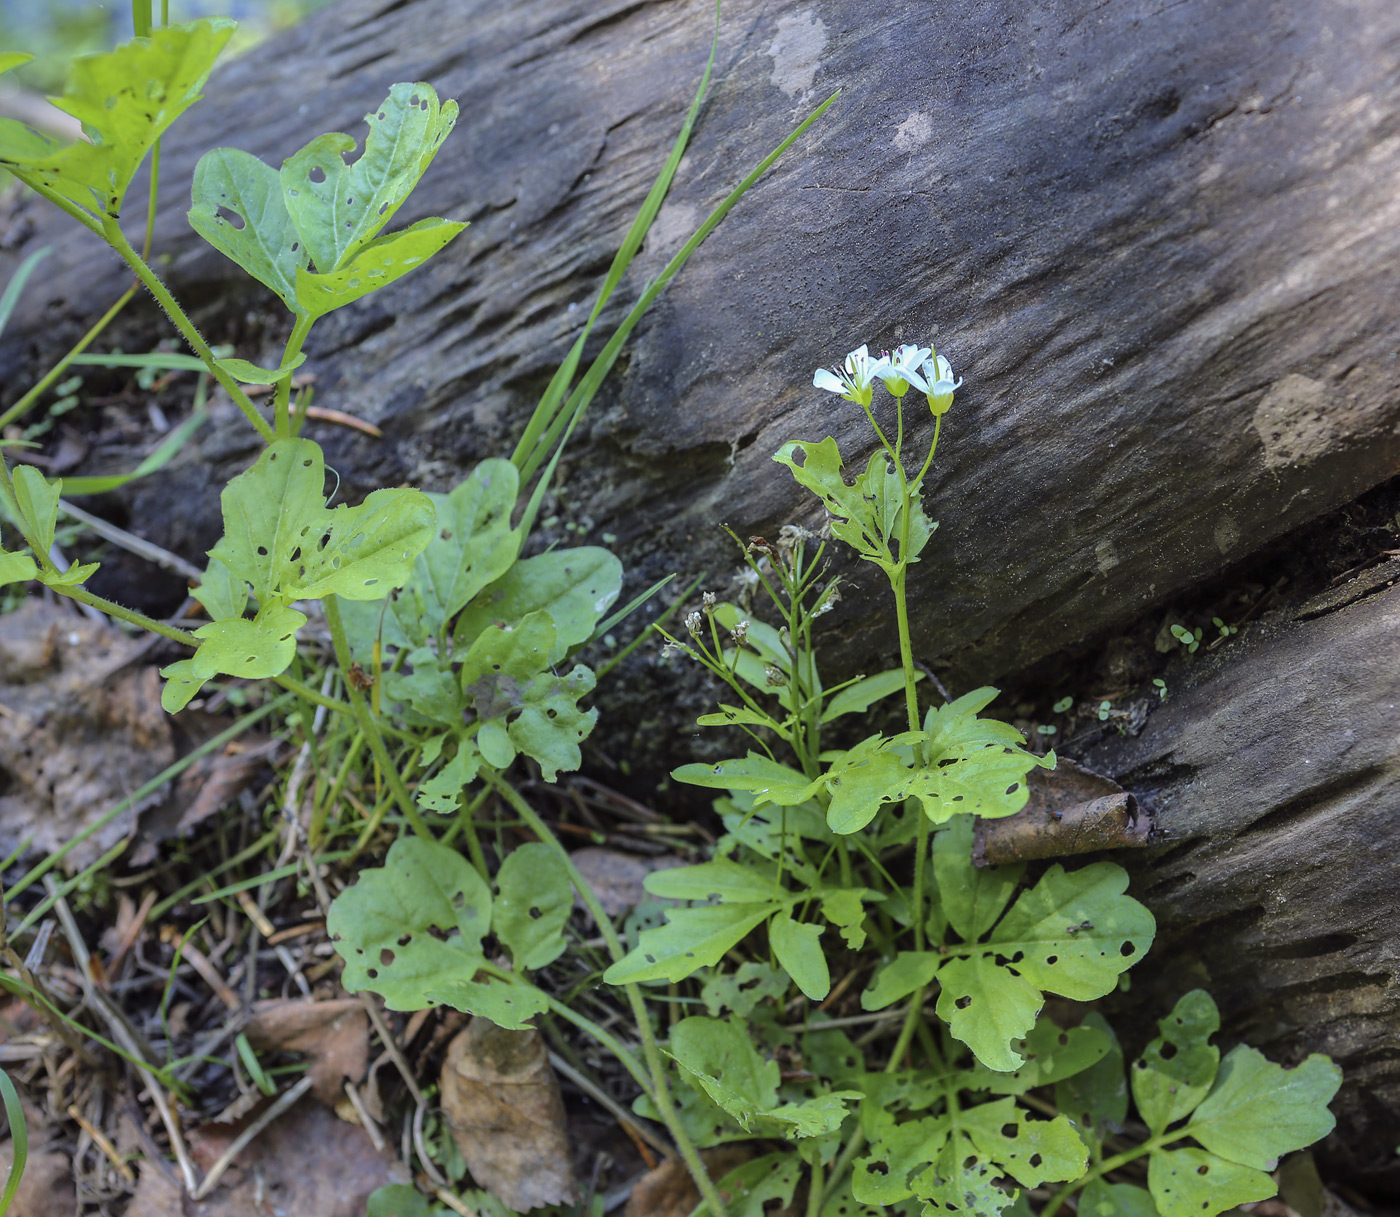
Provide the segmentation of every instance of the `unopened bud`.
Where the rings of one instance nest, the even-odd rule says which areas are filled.
[[[785,686],[788,682],[788,677],[782,670],[775,665],[768,665],[765,670],[765,682],[768,687],[778,687]]]
[[[708,615],[713,613],[716,603],[716,597],[714,593],[710,592],[706,592],[702,594],[702,608],[704,613]]]
[[[738,622],[730,632],[731,639],[736,646],[742,646],[746,641],[747,634],[750,622],[746,619]]]
[[[701,615],[699,611],[693,611],[686,616],[684,623],[687,630],[692,637],[698,637],[701,629]]]

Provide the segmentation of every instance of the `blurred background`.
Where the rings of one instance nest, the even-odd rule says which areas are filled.
[[[98,4],[91,0],[0,0],[0,51],[24,51],[36,54],[36,61],[0,78],[0,89],[19,89],[43,94],[61,92],[67,60],[74,54],[107,49],[133,35],[132,4],[118,0]],[[332,0],[167,0],[170,22],[177,23],[215,14],[235,17],[240,27],[226,54],[244,52],[272,32],[293,23],[306,14],[327,5]],[[161,21],[161,0],[151,0],[154,20]]]

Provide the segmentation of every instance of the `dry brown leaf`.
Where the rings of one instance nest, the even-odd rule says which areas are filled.
[[[1054,770],[1033,769],[1028,778],[1029,798],[1023,810],[1002,819],[977,819],[972,855],[975,865],[986,866],[1147,845],[1152,835],[1153,819],[1115,782],[1066,759],[1061,759]]]
[[[369,1195],[380,1186],[411,1181],[391,1148],[376,1152],[363,1129],[346,1123],[318,1104],[302,1102],[281,1117],[245,1148],[210,1196],[199,1204],[186,1199],[160,1168],[150,1162],[142,1163],[137,1190],[126,1212],[141,1217],[251,1217],[277,1213],[284,1217],[364,1217]],[[234,1131],[205,1129],[194,1130],[189,1139],[190,1153],[202,1171],[223,1152]],[[71,1203],[64,1216],[74,1211]]]
[[[312,1094],[321,1102],[333,1108],[343,1095],[344,1079],[358,1082],[364,1078],[368,1064],[369,1030],[367,1012],[356,998],[317,1002],[304,999],[282,999],[257,1002],[245,1031],[254,1050],[303,1052],[311,1057]]]
[[[562,1098],[539,1031],[507,1031],[478,1015],[450,1043],[440,1078],[443,1109],[459,1150],[477,1183],[498,1197],[508,1207],[522,1213],[547,1204],[573,1202],[576,1190]]]
[[[77,1209],[76,1193],[69,1157],[61,1152],[42,1152],[28,1156],[21,1181],[6,1217],[70,1217]],[[8,1141],[0,1146],[0,1180],[7,1179],[12,1159],[12,1145]]]

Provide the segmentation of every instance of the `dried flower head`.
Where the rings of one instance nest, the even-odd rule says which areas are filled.
[[[693,610],[686,616],[684,624],[689,634],[693,637],[698,637],[700,633],[702,621],[700,611]]]

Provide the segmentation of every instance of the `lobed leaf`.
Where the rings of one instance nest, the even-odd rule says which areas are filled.
[[[490,889],[462,855],[445,846],[409,836],[395,840],[382,867],[362,870],[356,883],[333,900],[327,922],[327,929],[345,963],[341,984],[352,993],[368,988],[382,995],[390,1009],[412,1011],[434,1004],[433,992],[454,982],[470,982],[483,963],[480,943],[491,926],[492,904]]]
[[[280,675],[289,665],[296,651],[296,633],[308,620],[304,614],[281,603],[274,602],[260,610],[254,619],[232,618],[212,622],[194,631],[201,642],[192,659],[191,673],[201,682],[220,674],[255,679]]]
[[[1220,1058],[1219,1050],[1207,1041],[1220,1028],[1219,1015],[1214,1002],[1204,990],[1193,990],[1179,999],[1170,1015],[1158,1021],[1161,1034],[1149,1043],[1131,1071],[1132,1092],[1140,1114],[1154,1136],[1192,1112],[1209,1092],[1215,1080]]]

